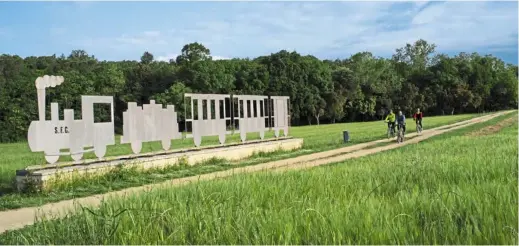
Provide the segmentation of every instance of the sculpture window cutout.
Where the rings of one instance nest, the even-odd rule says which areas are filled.
[[[192,100],[191,103],[192,107],[190,111],[192,116],[193,116],[192,120],[199,120],[198,116],[199,114],[198,115],[198,110],[192,110],[194,109],[198,109],[198,100],[196,99]]]
[[[94,103],[93,107],[94,111],[94,117],[95,115],[94,122],[97,123],[111,122],[110,113],[110,104],[102,103]]]
[[[202,110],[204,117],[203,115],[203,120],[207,120],[211,119],[209,117],[208,109],[209,110],[208,100],[202,100],[203,106],[202,105]]]

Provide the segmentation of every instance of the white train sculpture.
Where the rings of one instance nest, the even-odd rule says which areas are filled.
[[[32,121],[28,130],[28,143],[31,151],[36,152],[43,151],[45,154],[45,158],[48,163],[54,163],[58,160],[60,155],[71,155],[72,158],[77,161],[81,159],[84,153],[93,151],[98,158],[104,157],[107,145],[115,145],[114,128],[113,97],[109,96],[82,96],[82,120],[74,120],[74,111],[71,109],[64,109],[64,120],[59,120],[58,103],[51,103],[51,120],[47,122],[45,115],[45,89],[48,87],[54,87],[59,85],[64,82],[64,78],[60,76],[45,76],[37,78],[35,82],[37,90],[39,121]],[[108,103],[111,107],[111,122],[94,123],[93,103]],[[62,149],[69,149],[69,152],[60,152]],[[85,150],[84,147],[94,147]]]
[[[74,111],[70,109],[64,109],[64,120],[59,120],[58,103],[51,103],[51,121],[46,121],[45,116],[45,88],[61,85],[65,79],[61,76],[45,76],[37,78],[35,83],[37,88],[39,120],[31,122],[28,131],[28,143],[32,152],[44,152],[46,161],[51,164],[57,162],[61,155],[70,155],[75,162],[81,160],[84,153],[93,151],[98,158],[103,158],[106,153],[107,145],[115,145],[114,124],[114,109],[112,96],[81,96],[82,120],[74,120]],[[231,133],[227,128],[226,121],[238,120],[241,141],[245,143],[247,133],[258,132],[262,140],[267,130],[265,122],[273,117],[273,126],[269,122],[269,127],[274,129],[275,137],[278,137],[282,129],[284,136],[288,136],[289,119],[288,108],[289,97],[246,95],[198,94],[187,93],[183,97],[191,99],[190,118],[186,118],[186,122],[192,122],[192,134],[186,134],[185,138],[192,138],[196,147],[200,147],[203,136],[218,136],[220,144],[225,144],[226,135]],[[151,100],[149,104],[139,106],[134,102],[128,102],[128,109],[123,114],[123,135],[120,139],[121,144],[130,143],[133,153],[137,154],[141,152],[143,142],[160,141],[164,150],[170,150],[172,139],[181,139],[183,135],[179,132],[178,119],[174,105],[169,105],[165,108]],[[94,111],[92,106],[97,103],[110,104],[111,122],[94,122]],[[233,117],[234,98],[238,103],[238,114]],[[61,152],[62,149],[69,149],[69,152]],[[230,106],[229,113],[226,107]],[[231,102],[228,106],[227,99]],[[195,104],[197,104],[195,116]]]

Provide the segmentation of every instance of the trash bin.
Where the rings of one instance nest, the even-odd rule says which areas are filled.
[[[349,140],[349,132],[347,131],[343,131],[343,139],[344,143],[348,142]]]

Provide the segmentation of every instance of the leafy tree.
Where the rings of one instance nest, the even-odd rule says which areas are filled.
[[[83,50],[73,50],[68,56],[60,55],[21,58],[15,55],[0,55],[0,138],[0,142],[25,140],[30,121],[38,119],[38,112],[34,80],[41,75],[63,75],[66,82],[59,86],[47,89],[46,116],[50,118],[50,102],[59,102],[61,116],[64,108],[74,109],[76,120],[81,118],[81,95],[113,95],[114,99],[116,132],[121,133],[122,112],[126,110],[128,102],[136,102],[141,105],[154,99],[160,104],[174,104],[183,128],[184,110],[183,94],[187,92],[200,93],[250,94],[275,96],[282,95],[290,97],[292,125],[343,121],[362,120],[380,120],[390,109],[401,110],[408,115],[419,107],[430,115],[478,112],[516,108],[518,101],[518,68],[490,55],[463,53],[450,57],[444,54],[435,54],[436,46],[421,39],[397,49],[391,59],[376,57],[371,52],[361,52],[341,60],[320,60],[313,56],[282,50],[276,53],[251,59],[212,60],[210,50],[200,43],[195,42],[184,45],[179,56],[167,62],[154,61],[153,55],[146,50],[139,61],[100,61]]]
[[[154,58],[154,56],[150,53],[146,51],[141,57],[141,63],[145,64],[149,64],[149,63],[153,62]]]
[[[177,56],[176,61],[177,64],[181,65],[192,64],[198,61],[211,60],[212,58],[210,55],[210,50],[201,44],[197,42],[187,44],[183,47],[181,51],[181,55]]]
[[[180,81],[176,81],[170,88],[165,91],[154,96],[156,103],[167,105],[175,105],[175,111],[177,112],[178,120],[181,121],[185,119],[185,111],[186,103],[184,100],[184,94],[193,92],[189,87],[187,87]]]

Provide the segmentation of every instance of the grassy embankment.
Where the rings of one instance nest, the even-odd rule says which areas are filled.
[[[291,135],[298,138],[303,138],[305,142],[303,149],[290,152],[260,153],[246,160],[235,162],[220,160],[214,160],[194,166],[176,166],[163,169],[153,169],[143,172],[139,172],[134,169],[117,169],[105,175],[74,180],[73,182],[63,182],[55,184],[52,191],[34,194],[20,194],[13,191],[14,170],[23,168],[28,165],[40,164],[44,161],[42,153],[31,153],[26,143],[4,144],[0,146],[0,151],[6,156],[0,159],[0,192],[4,194],[0,198],[0,210],[39,205],[51,202],[102,193],[125,188],[164,181],[170,179],[190,176],[224,170],[239,166],[251,165],[339,147],[344,146],[342,142],[342,130],[349,129],[351,137],[351,144],[355,144],[385,138],[385,124],[378,122],[369,122],[297,127],[291,128]],[[423,126],[427,129],[472,118],[478,115],[457,115],[455,116],[443,116],[427,118]],[[109,146],[108,156],[127,154],[131,151],[128,144]],[[160,142],[143,143],[143,152],[157,151],[161,149]],[[189,140],[173,140],[173,146],[187,147],[193,142]],[[208,145],[217,143],[217,139],[208,137],[202,144]],[[409,122],[408,132],[413,132],[415,127],[414,122]],[[238,141],[238,135],[230,136],[230,141]],[[251,134],[250,139],[258,138],[257,134]]]
[[[190,184],[183,187],[162,189],[124,199],[111,200],[95,210],[85,209],[66,219],[42,222],[26,228],[0,235],[0,242],[6,244],[262,244],[517,244],[518,220],[517,120],[509,121],[490,131],[478,130],[511,117],[517,119],[517,113],[434,137],[424,142],[377,154],[308,170],[279,173],[264,172],[237,176],[228,179]]]

